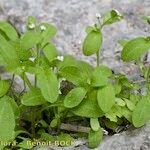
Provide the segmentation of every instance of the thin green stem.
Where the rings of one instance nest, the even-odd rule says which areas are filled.
[[[100,64],[100,50],[96,53],[97,63],[97,68]]]
[[[24,72],[23,77],[24,81],[25,81],[30,89],[33,87],[30,81]]]
[[[149,83],[150,70],[150,68],[149,66],[146,79],[147,83]]]

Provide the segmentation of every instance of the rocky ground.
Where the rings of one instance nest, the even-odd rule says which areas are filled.
[[[62,55],[66,53],[72,54],[77,57],[85,60],[89,62],[94,65],[95,63],[95,57],[93,56],[89,58],[85,57],[81,52],[82,42],[85,36],[85,32],[84,30],[87,25],[95,24],[96,20],[95,14],[98,13],[103,14],[109,10],[116,9],[120,11],[125,17],[122,21],[110,26],[106,27],[103,31],[104,37],[104,41],[101,58],[102,58],[102,63],[106,64],[110,67],[116,72],[123,72],[130,76],[130,75],[135,76],[137,75],[137,68],[134,64],[128,63],[123,64],[120,60],[120,54],[121,48],[117,42],[118,40],[123,39],[129,39],[138,36],[149,35],[150,29],[140,18],[144,15],[150,15],[150,0],[85,0],[21,0],[0,0],[0,20],[8,20],[17,27],[21,33],[25,30],[25,21],[29,15],[35,16],[40,22],[44,21],[49,22],[55,25],[58,29],[57,35],[54,40],[55,44]],[[131,132],[126,132],[112,136],[113,137],[106,137],[102,144],[98,149],[101,150],[149,150],[150,148],[149,139],[150,141],[150,125],[148,125],[143,128],[135,130]],[[78,150],[87,149],[83,144],[77,148],[73,148]],[[150,61],[150,54],[147,60]]]

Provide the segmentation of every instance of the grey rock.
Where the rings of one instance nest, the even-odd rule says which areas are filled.
[[[124,64],[120,61],[120,54],[121,48],[117,42],[118,40],[123,39],[129,39],[138,36],[145,36],[149,35],[150,27],[141,20],[141,16],[150,14],[150,0],[127,0],[123,1],[117,0],[71,0],[25,0],[0,0],[0,18],[8,20],[17,27],[21,33],[25,30],[25,21],[30,14],[34,16],[41,22],[43,21],[50,22],[58,27],[58,32],[56,37],[54,41],[58,49],[62,55],[67,53],[72,54],[77,57],[85,60],[95,65],[96,61],[95,56],[88,58],[82,55],[81,49],[83,40],[85,36],[84,28],[88,25],[94,24],[96,21],[95,13],[99,13],[104,14],[105,12],[114,8],[120,11],[126,17],[122,21],[105,28],[103,32],[104,36],[104,42],[102,50],[102,63],[107,65],[116,70],[120,72],[126,73],[131,72],[132,75],[132,69],[136,70],[133,66]],[[124,69],[124,66],[129,69]]]

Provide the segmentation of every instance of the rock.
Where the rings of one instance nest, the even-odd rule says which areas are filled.
[[[127,131],[125,131],[121,133],[110,136],[106,136],[101,144],[98,148],[95,148],[95,150],[150,150],[150,124],[148,124],[143,127],[138,129],[131,129]],[[80,143],[77,147],[77,145],[74,147],[61,148],[61,147],[43,147],[46,149],[34,148],[34,150],[89,150],[89,147],[88,149],[86,144],[85,146],[85,141],[79,140],[78,143]]]
[[[118,40],[123,39],[129,39],[138,36],[145,36],[149,35],[150,27],[141,20],[141,16],[150,14],[150,4],[149,0],[127,0],[123,1],[117,0],[86,0],[50,0],[20,0],[22,1],[14,0],[0,0],[0,18],[8,20],[18,28],[21,33],[25,30],[25,21],[30,14],[34,16],[41,22],[43,21],[50,22],[58,27],[58,31],[57,35],[54,41],[60,53],[63,54],[67,53],[72,54],[77,57],[85,60],[95,65],[96,64],[96,60],[95,56],[89,57],[84,57],[81,51],[82,45],[83,40],[85,36],[84,28],[88,25],[94,24],[96,21],[95,13],[101,13],[102,15],[109,10],[114,8],[120,11],[126,17],[122,21],[114,24],[108,27],[105,27],[103,31],[104,37],[104,42],[102,50],[102,63],[107,65],[114,69],[119,68],[118,70],[122,72],[127,73],[134,68],[132,65],[128,65],[127,71],[123,69],[124,65],[120,60],[120,54],[121,48],[117,42]]]

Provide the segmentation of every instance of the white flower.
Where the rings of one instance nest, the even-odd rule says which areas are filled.
[[[96,18],[101,18],[101,14],[100,13],[96,13]]]
[[[117,14],[118,16],[122,16],[120,12],[118,10],[114,9],[114,10]]]
[[[35,59],[35,57],[32,57],[28,59],[31,60],[33,63]]]
[[[31,23],[33,24],[29,24],[28,26],[30,29],[34,29],[35,28],[35,24]]]
[[[46,27],[43,25],[41,25],[40,28],[43,32],[44,31],[46,30]]]
[[[57,56],[57,59],[61,61],[65,60],[64,59],[64,56]]]

